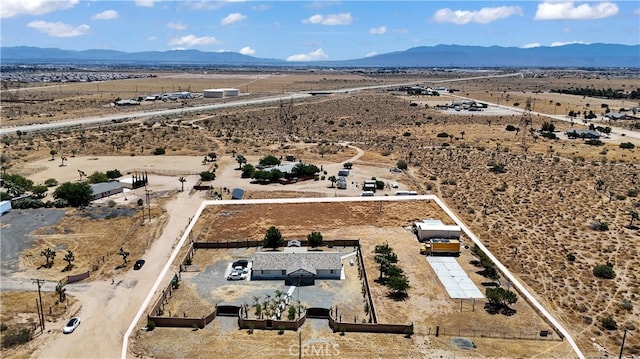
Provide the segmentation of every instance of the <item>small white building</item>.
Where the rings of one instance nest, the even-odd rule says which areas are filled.
[[[224,91],[221,89],[205,89],[203,92],[203,97],[206,98],[223,98],[224,94]]]
[[[426,241],[432,238],[440,238],[459,239],[461,234],[461,228],[456,225],[447,225],[443,224],[440,220],[432,219],[426,219],[422,221],[414,223],[414,231],[417,236],[419,241]]]
[[[223,91],[224,97],[234,97],[239,96],[239,90],[234,88],[224,88]]]
[[[251,268],[251,280],[280,280],[284,279],[286,284],[314,284],[315,279],[341,279],[342,263],[340,252],[299,252],[259,252],[254,255]]]

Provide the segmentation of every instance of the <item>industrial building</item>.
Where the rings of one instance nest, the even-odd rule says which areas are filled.
[[[239,96],[240,91],[238,89],[232,88],[221,88],[217,89],[207,89],[203,90],[203,97],[206,98],[216,98],[231,97],[235,97]]]

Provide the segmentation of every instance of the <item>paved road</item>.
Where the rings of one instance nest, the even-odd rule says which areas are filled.
[[[165,266],[136,314],[123,338],[121,358],[134,357],[134,354],[128,351],[128,342],[129,338],[151,302],[172,265],[181,248],[189,237],[189,233],[206,207],[214,205],[246,205],[279,203],[283,204],[290,203],[312,203],[345,202],[383,201],[428,200],[435,201],[463,230],[467,236],[485,252],[498,268],[513,284],[518,290],[566,339],[575,352],[577,357],[581,359],[585,358],[583,354],[573,339],[571,335],[540,303],[518,280],[480,241],[443,201],[434,195],[422,195],[418,196],[403,196],[367,197],[338,197],[304,198],[264,199],[241,200],[203,201],[185,232],[173,251]]]

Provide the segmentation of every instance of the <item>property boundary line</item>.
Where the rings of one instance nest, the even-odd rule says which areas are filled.
[[[569,333],[535,298],[520,282],[480,241],[447,205],[435,195],[419,195],[417,196],[396,196],[374,197],[338,197],[304,198],[264,199],[203,201],[185,230],[179,242],[175,247],[164,267],[132,321],[124,336],[122,346],[121,359],[127,359],[129,337],[154,296],[163,279],[171,267],[184,243],[188,239],[193,228],[205,208],[212,205],[243,205],[272,204],[276,203],[281,204],[322,203],[335,202],[378,202],[428,200],[434,201],[465,233],[494,263],[501,272],[512,282],[514,286],[548,321],[568,342],[579,359],[586,358]]]

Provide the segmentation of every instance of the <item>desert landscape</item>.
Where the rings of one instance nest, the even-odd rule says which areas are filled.
[[[75,313],[82,312],[84,324],[104,333],[87,312],[106,303],[111,310],[127,301],[141,303],[167,256],[202,201],[217,195],[229,200],[228,188],[244,188],[246,198],[360,196],[355,184],[372,177],[421,194],[435,194],[454,210],[478,238],[570,332],[587,358],[598,358],[618,354],[626,330],[624,357],[640,355],[638,300],[640,288],[638,245],[640,241],[638,183],[640,120],[627,111],[629,119],[611,121],[603,118],[606,109],[616,112],[639,105],[637,100],[607,99],[555,93],[551,90],[590,87],[633,91],[639,82],[637,73],[551,71],[525,71],[514,77],[480,77],[475,73],[427,71],[396,73],[358,73],[346,71],[286,72],[155,73],[141,78],[94,83],[7,85],[2,90],[2,173],[25,176],[39,186],[52,177],[58,183],[82,181],[81,173],[118,169],[122,174],[149,172],[150,202],[143,188],[106,198],[82,209],[50,209],[64,212],[58,221],[26,231],[30,243],[15,255],[16,268],[2,272],[2,323],[11,328],[37,323],[36,311],[19,305],[25,290],[35,293],[30,278],[42,278],[52,283],[44,295],[55,299],[54,284],[67,275],[91,270],[90,278],[66,286],[69,305],[53,304],[50,329],[26,344],[2,349],[4,357],[57,357],[72,340],[58,332],[64,321]],[[461,327],[472,313],[478,329],[492,326],[524,329],[532,323],[540,323],[534,331],[549,328],[522,299],[514,317],[489,316],[481,307],[455,314],[459,302],[447,300],[443,288],[418,269],[418,243],[395,233],[363,228],[361,219],[376,211],[362,207],[353,221],[327,221],[321,229],[328,237],[367,233],[369,239],[360,238],[365,256],[388,235],[400,238],[393,246],[406,261],[411,283],[432,283],[411,289],[406,302],[381,301],[381,318],[415,324],[414,336],[349,333],[343,337],[315,324],[302,334],[306,339],[321,338],[340,346],[340,357],[400,355],[404,357],[571,357],[567,342],[471,337],[477,348],[467,352],[452,345],[449,336],[434,337],[433,327],[446,319]],[[132,334],[129,356],[170,357],[175,346],[186,357],[206,339],[213,355],[240,353],[229,349],[215,351],[223,339],[237,341],[239,349],[281,357],[299,339],[297,333],[261,332],[252,336],[232,328],[228,317],[192,334],[189,329],[165,328]],[[305,213],[327,218],[341,210],[310,208],[287,213],[283,208],[246,214],[236,222],[225,222],[215,216],[196,224],[196,233],[211,238],[261,239],[265,228],[247,225],[250,218],[270,224],[269,214],[284,216],[283,231],[299,237],[310,231]],[[204,88],[229,87],[241,89],[240,100],[313,91],[325,91],[384,85],[390,87],[344,92],[216,110],[200,110],[199,106],[235,101],[197,97],[182,101],[156,101],[128,107],[112,105],[112,101],[171,91],[189,91],[198,95]],[[239,155],[252,165],[266,155],[287,156],[321,167],[318,180],[285,185],[252,183],[241,176]],[[184,109],[177,115],[157,115],[86,125],[78,124],[53,131],[9,131],[14,127],[111,115],[123,115],[166,109]],[[398,229],[437,210],[397,205],[394,218],[381,219],[380,226],[392,224]],[[597,142],[567,138],[569,128],[588,129],[588,125],[610,129]],[[348,190],[336,190],[330,179],[347,162],[353,164]],[[130,260],[145,257],[147,264],[138,274],[123,266],[118,250],[126,247]],[[456,110],[444,107],[465,98],[489,104],[483,111]],[[446,87],[457,91],[428,95],[409,95],[405,86]],[[1,218],[3,235],[20,220],[9,216],[26,215],[29,210],[16,209]],[[61,248],[51,268],[43,268],[42,249]],[[208,191],[196,191],[203,170],[216,173]],[[604,279],[594,276],[594,267],[610,263],[616,278]],[[118,328],[126,328],[138,307],[122,308]],[[124,329],[107,334],[104,346],[119,346]],[[62,257],[67,249],[75,252],[75,268],[67,273]],[[431,317],[425,298],[432,299],[446,309]],[[568,111],[597,114],[594,119],[569,118]],[[378,270],[371,257],[364,257],[368,273]],[[196,295],[185,286],[182,300],[196,300]],[[474,256],[467,250],[459,260],[469,266]],[[395,190],[387,187],[375,196],[393,195]],[[388,170],[406,163],[406,169],[397,174]],[[51,187],[42,201],[53,200]],[[218,155],[215,161],[202,160],[212,153]]]

